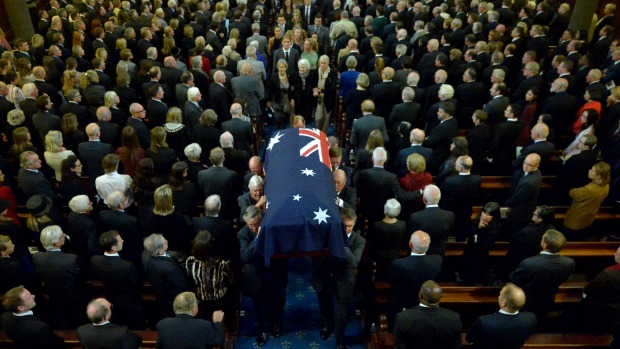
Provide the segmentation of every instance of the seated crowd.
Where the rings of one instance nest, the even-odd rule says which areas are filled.
[[[406,348],[418,341],[447,348],[460,347],[462,330],[467,330],[467,340],[483,347],[520,346],[545,321],[559,286],[575,271],[575,261],[558,254],[567,243],[610,234],[596,230],[596,215],[603,203],[620,203],[620,39],[613,38],[615,5],[609,2],[589,41],[587,31],[569,29],[570,5],[556,1],[461,1],[367,0],[365,5],[337,0],[272,1],[88,0],[76,5],[53,0],[37,13],[36,34],[28,40],[16,37],[12,47],[0,47],[0,275],[4,309],[2,329],[21,348],[55,348],[64,345],[51,329],[75,330],[86,349],[104,333],[111,346],[139,347],[141,339],[130,330],[158,330],[158,347],[223,346],[225,326],[233,326],[240,291],[252,297],[258,316],[257,345],[280,336],[288,277],[285,259],[266,266],[254,253],[266,202],[262,150],[271,130],[310,126],[329,134],[329,154],[337,202],[346,231],[346,267],[326,257],[312,259],[324,341],[334,332],[337,348],[346,348],[344,334],[348,309],[357,281],[370,282],[369,263],[377,264],[376,279],[391,283],[387,320],[397,348]],[[478,318],[469,330],[463,328],[459,314],[439,307],[445,274],[457,273],[456,281],[465,284],[486,284],[491,267],[489,253],[497,240],[510,241],[508,254],[494,270],[503,287],[499,296],[500,313]],[[617,290],[610,286],[619,269],[612,266],[586,286],[582,331],[610,332],[617,317]],[[472,219],[486,176],[511,176],[509,193],[483,205],[481,212]],[[446,270],[444,260],[448,238],[466,242],[459,270]],[[155,296],[156,312],[145,311],[143,282],[148,281]],[[557,226],[552,205],[568,206],[562,226]],[[92,292],[92,280],[100,280],[105,298]],[[543,186],[543,176],[553,176],[550,189]],[[17,216],[23,205],[28,211],[25,221]],[[39,319],[31,311],[38,302]]]

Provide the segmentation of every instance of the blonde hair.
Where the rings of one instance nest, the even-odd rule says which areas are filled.
[[[61,150],[63,140],[62,133],[59,131],[54,130],[50,130],[45,137],[45,150],[54,153],[60,152]]]
[[[172,194],[172,190],[169,185],[166,184],[156,189],[154,193],[154,204],[153,213],[157,215],[164,216],[169,215],[174,212],[173,198]]]
[[[164,128],[160,126],[156,126],[158,127],[153,128],[150,133],[151,137],[151,141],[150,148],[154,153],[157,153],[159,149],[165,148],[169,147],[166,141],[166,132]]]

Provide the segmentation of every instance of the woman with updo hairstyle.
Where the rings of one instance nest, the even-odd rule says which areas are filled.
[[[32,43],[31,54],[35,60],[35,61],[38,65],[42,65],[43,59],[48,53],[45,48],[45,40],[43,36],[39,34],[35,34],[32,38]]]
[[[71,70],[66,70],[63,74],[63,79],[62,92],[64,96],[67,96],[70,90],[75,89],[79,89],[79,75],[77,71]]]
[[[196,44],[195,43],[194,32],[193,28],[189,25],[186,25],[183,30],[183,40],[182,38],[181,43],[182,49],[184,54],[187,54],[191,49],[195,48]]]
[[[384,218],[380,221],[375,222],[372,228],[372,234],[370,238],[373,242],[373,249],[372,253],[377,265],[377,276],[378,280],[386,280],[386,272],[393,260],[399,258],[400,250],[407,246],[404,242],[408,240],[406,222],[397,218],[401,213],[401,204],[395,199],[388,199],[384,206]]]
[[[78,146],[80,143],[88,141],[88,137],[86,136],[85,132],[78,129],[79,125],[78,123],[76,114],[72,113],[67,113],[62,116],[61,123],[62,135],[65,148],[74,152],[74,153],[78,151]]]
[[[130,87],[131,79],[130,75],[125,73],[118,75],[116,81],[118,86],[115,86],[113,91],[118,95],[120,101],[117,107],[122,110],[128,110],[131,104],[137,102],[138,100],[137,94],[134,88]]]
[[[568,210],[564,219],[564,231],[568,241],[583,241],[588,234],[594,233],[593,229],[591,229],[600,206],[607,197],[609,193],[609,185],[611,177],[611,170],[609,164],[600,160],[588,171],[588,178],[592,181],[583,187],[571,189],[568,193],[572,200],[572,203]]]
[[[194,217],[198,202],[197,189],[196,185],[187,180],[188,172],[188,164],[182,160],[172,165],[170,176],[168,183],[172,191],[173,199],[175,206],[175,210],[190,217]]]
[[[176,107],[171,107],[168,111],[166,118],[166,122],[163,126],[166,132],[166,139],[169,145],[175,152],[178,159],[184,159],[184,147],[188,144],[186,126],[182,122],[182,112],[180,108]]]
[[[168,179],[171,167],[177,160],[175,151],[169,147],[166,141],[166,132],[164,128],[160,126],[156,126],[150,131],[151,139],[150,148],[146,149],[147,156],[153,160],[154,167],[156,175],[164,180]]]
[[[147,231],[155,233],[162,234],[168,242],[170,256],[182,262],[188,257],[190,248],[190,243],[194,234],[190,219],[185,215],[175,210],[172,193],[170,186],[166,184],[157,188],[154,193],[154,204],[151,221],[153,226]]]
[[[205,319],[210,320],[211,314],[216,310],[222,310],[229,313],[234,311],[234,293],[232,289],[234,281],[233,269],[231,265],[231,261],[221,259],[215,246],[215,239],[207,230],[200,230],[192,242],[191,254],[184,263],[184,267],[193,283],[196,287],[195,292],[199,301],[199,309],[198,316]]]
[[[83,166],[80,160],[74,155],[70,155],[61,162],[62,181],[60,183],[60,192],[63,199],[63,203],[66,204],[74,197],[78,195],[86,195],[94,201],[94,191],[91,189],[89,181],[81,178],[83,169]]]
[[[123,165],[124,173],[134,178],[137,172],[138,166],[138,162],[142,159],[146,157],[146,152],[141,147],[135,129],[130,126],[125,126],[121,133],[121,138],[122,146],[116,149],[116,154],[120,156],[120,161]]]
[[[96,109],[99,107],[104,105],[104,98],[106,91],[105,87],[99,84],[99,78],[95,70],[88,70],[87,72],[81,75],[81,80],[80,85],[83,89],[83,96],[85,100],[89,107],[89,111],[92,115],[96,115]]]
[[[72,150],[67,150],[63,145],[63,139],[61,131],[50,130],[45,137],[45,149],[44,156],[46,164],[54,170],[57,182],[62,180],[61,161],[65,159],[71,155],[75,155]]]
[[[468,232],[468,239],[463,254],[459,276],[461,281],[467,284],[485,284],[490,270],[489,252],[493,247],[498,236],[501,226],[501,217],[499,204],[495,202],[489,202],[483,208],[481,212],[476,219],[472,222]]]
[[[13,144],[10,149],[11,152],[14,158],[18,160],[21,154],[25,151],[29,151],[38,152],[38,150],[31,142],[31,135],[27,127],[16,127],[13,132]]]
[[[524,147],[524,146],[528,145],[531,138],[531,128],[536,124],[537,106],[537,102],[540,91],[537,86],[533,86],[528,89],[525,96],[525,99],[527,103],[522,112],[520,119],[525,125],[518,137],[516,145]]]
[[[382,73],[384,69],[386,66],[384,58],[378,56],[375,60],[374,67],[373,71],[369,72],[368,77],[369,75],[369,80],[370,86],[373,86],[381,82],[382,82]]]

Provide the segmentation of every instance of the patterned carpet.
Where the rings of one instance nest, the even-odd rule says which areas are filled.
[[[270,337],[263,348],[293,349],[304,348],[314,349],[329,348],[334,348],[336,343],[333,334],[325,341],[321,340],[319,333],[321,322],[316,295],[310,283],[311,277],[311,261],[307,258],[298,258],[289,260],[289,278],[284,319],[282,326],[282,334],[280,338]],[[248,297],[244,297],[241,304],[241,314],[238,334],[235,344],[236,349],[258,348],[255,339],[256,318],[252,300]],[[361,318],[355,309],[360,308],[356,299],[349,309],[349,321],[345,331],[346,343],[350,349],[362,349],[366,347],[363,342]]]

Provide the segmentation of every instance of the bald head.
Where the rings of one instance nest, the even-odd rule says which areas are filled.
[[[523,290],[519,287],[511,283],[507,283],[502,289],[499,296],[498,300],[500,308],[510,313],[515,313],[521,309],[524,305],[526,300],[526,296]]]
[[[547,137],[549,133],[549,128],[546,124],[542,123],[538,123],[532,128],[531,133],[531,137],[534,141],[541,140],[545,140]]]
[[[466,155],[457,158],[455,169],[460,173],[469,173],[473,165],[473,160],[470,156]]]
[[[541,158],[538,154],[534,153],[528,155],[525,159],[523,163],[523,171],[527,173],[529,173],[533,172],[537,170],[540,164]]]
[[[109,108],[104,106],[100,107],[99,107],[96,112],[97,119],[100,121],[107,121],[111,120],[111,112]]]
[[[425,133],[423,130],[416,128],[410,132],[410,142],[413,144],[422,144],[425,138]]]
[[[95,123],[92,123],[88,124],[85,130],[86,130],[86,133],[91,140],[95,140],[99,138],[99,126]]]
[[[418,254],[424,254],[427,252],[431,242],[430,235],[423,231],[419,230],[413,233],[410,237],[409,246],[412,252]]]
[[[90,321],[97,324],[109,320],[111,316],[111,303],[104,298],[99,298],[91,301],[87,306],[87,316]]]
[[[440,286],[436,282],[432,280],[428,280],[422,284],[421,288],[419,292],[419,299],[422,304],[429,306],[434,306],[438,305],[441,299],[442,295],[442,290]]]

